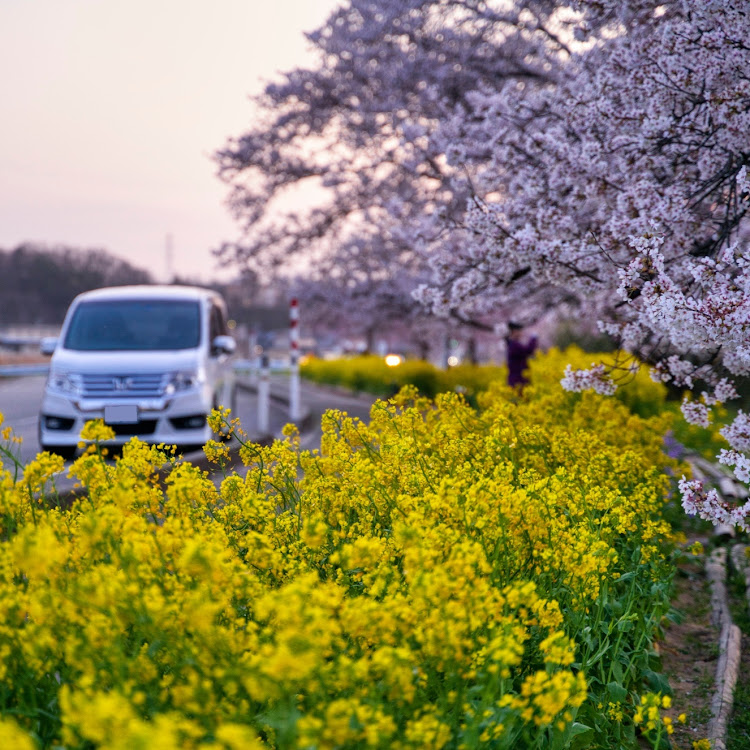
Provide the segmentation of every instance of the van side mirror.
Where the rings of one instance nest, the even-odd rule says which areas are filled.
[[[57,346],[58,341],[57,337],[43,337],[40,342],[40,350],[41,354],[49,356],[52,355],[54,351]]]
[[[231,336],[225,335],[218,335],[212,341],[212,353],[217,355],[224,354],[230,355],[234,353],[236,349],[236,342]]]

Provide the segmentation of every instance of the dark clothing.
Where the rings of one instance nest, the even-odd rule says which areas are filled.
[[[508,384],[512,386],[528,384],[528,380],[524,375],[524,371],[526,370],[529,357],[535,352],[537,345],[537,340],[534,336],[526,345],[519,340],[511,338],[506,338],[508,374]]]

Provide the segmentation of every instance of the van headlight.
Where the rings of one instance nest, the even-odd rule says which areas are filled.
[[[172,373],[168,376],[168,380],[164,390],[166,396],[178,392],[197,388],[202,384],[203,380],[202,374],[200,370],[192,370],[188,371],[183,371]]]
[[[83,390],[83,380],[82,375],[61,370],[52,369],[48,377],[47,384],[48,389],[69,395],[81,395]]]

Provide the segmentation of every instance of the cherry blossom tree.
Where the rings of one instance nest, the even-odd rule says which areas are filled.
[[[305,310],[305,317],[316,325],[349,337],[364,336],[367,351],[374,351],[377,339],[385,338],[396,329],[407,334],[404,338],[418,341],[420,324],[435,319],[410,295],[416,284],[426,278],[415,261],[417,256],[406,246],[402,252],[400,274],[394,275],[395,262],[393,257],[394,241],[392,237],[360,235],[344,242],[337,250],[319,259],[313,276],[300,275],[294,280],[293,289]]]
[[[469,95],[473,121],[455,119],[442,130],[450,163],[465,163],[482,143],[491,151],[490,159],[475,160],[474,192],[463,224],[475,239],[451,258],[438,251],[433,261],[437,280],[419,291],[420,298],[438,312],[456,308],[467,314],[514,299],[550,295],[550,286],[576,301],[581,315],[599,319],[602,330],[619,338],[623,349],[652,364],[655,378],[692,390],[695,395],[682,404],[686,420],[708,426],[711,406],[737,396],[732,379],[750,374],[750,306],[746,214],[749,197],[747,170],[750,116],[750,15],[735,3],[719,0],[685,0],[673,3],[635,1],[570,3],[580,14],[576,35],[580,42],[552,87],[534,87],[520,92],[508,84],[500,91],[475,91]],[[682,482],[685,509],[711,519],[747,526],[749,506],[730,508],[696,482]],[[731,426],[722,431],[731,446],[718,457],[743,480],[750,481],[750,417],[741,411]],[[571,390],[594,389],[609,394],[616,388],[617,372],[599,363],[587,371],[567,371],[563,384]]]
[[[256,125],[216,154],[220,174],[231,188],[229,203],[242,227],[244,236],[218,250],[222,262],[276,269],[306,262],[306,276],[347,290],[337,300],[371,298],[381,310],[391,290],[395,310],[407,309],[410,284],[419,284],[413,297],[438,317],[492,325],[512,315],[530,323],[554,306],[573,310],[619,340],[623,351],[651,364],[655,377],[693,392],[683,405],[686,420],[707,425],[712,405],[735,397],[734,378],[750,375],[750,285],[745,215],[750,197],[747,169],[750,108],[750,13],[733,0],[563,0],[559,2],[483,0],[351,0],[308,38],[321,54],[318,67],[293,71],[268,87],[258,101],[261,113]],[[685,508],[708,517],[746,526],[747,508],[726,508],[713,493],[685,480],[682,486]],[[731,447],[719,459],[750,481],[750,417],[741,412],[724,433]],[[599,363],[588,371],[566,372],[564,387],[612,392],[629,367],[620,370]]]
[[[320,57],[317,67],[293,70],[267,86],[256,102],[259,114],[253,128],[228,142],[216,155],[220,176],[230,186],[229,205],[242,229],[240,240],[223,245],[216,253],[222,263],[254,268],[261,273],[295,273],[306,280],[301,286],[309,304],[330,298],[330,315],[340,314],[343,302],[352,319],[362,311],[384,319],[426,320],[425,311],[411,295],[413,287],[431,278],[425,257],[438,245],[448,256],[466,239],[451,230],[464,214],[471,189],[465,166],[448,164],[441,140],[433,137],[444,122],[468,112],[471,90],[498,90],[506,80],[543,86],[551,80],[568,51],[551,21],[557,4],[548,0],[508,3],[501,0],[351,0],[308,37]],[[491,325],[476,314],[466,320],[454,309],[455,321],[486,328]]]

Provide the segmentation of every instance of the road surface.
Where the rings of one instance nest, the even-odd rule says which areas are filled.
[[[0,413],[5,418],[1,427],[12,426],[15,435],[22,437],[23,441],[17,454],[23,464],[32,459],[39,450],[37,431],[38,410],[41,402],[45,375],[11,378],[0,378]],[[366,421],[373,397],[350,395],[312,385],[303,381],[301,385],[301,399],[302,411],[310,416],[305,421],[306,427],[302,436],[303,448],[320,447],[320,419],[325,409],[336,408]],[[270,429],[274,435],[279,434],[283,426],[289,421],[288,409],[282,401],[289,393],[288,379],[275,375],[271,380],[272,393],[277,397],[270,402]],[[257,437],[257,396],[250,390],[238,389],[236,414],[252,440]]]

